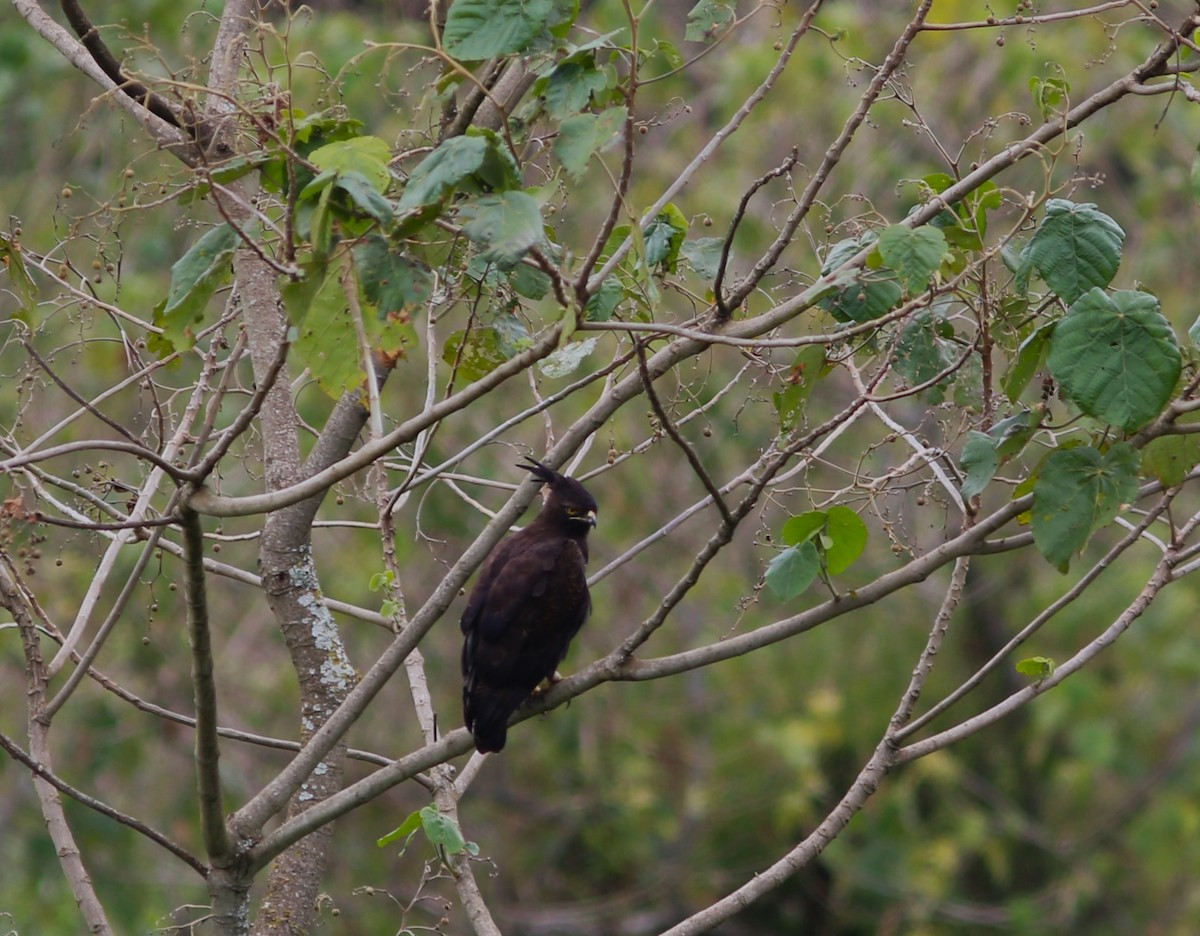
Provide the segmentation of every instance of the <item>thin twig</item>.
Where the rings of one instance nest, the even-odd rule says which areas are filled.
[[[720,491],[705,468],[694,448],[682,435],[674,424],[653,387],[653,381],[648,372],[644,347],[641,342],[635,342],[635,346],[644,390],[664,432],[673,440],[683,453],[720,513],[726,525],[731,528],[736,526],[736,522],[725,503]]]

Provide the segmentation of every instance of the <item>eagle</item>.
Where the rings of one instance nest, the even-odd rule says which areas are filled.
[[[544,680],[553,680],[570,643],[590,613],[591,603],[585,571],[588,554],[587,535],[596,524],[597,502],[579,481],[558,473],[530,457],[527,464],[517,464],[545,484],[543,507],[533,522],[501,542],[489,556],[470,595],[460,623],[464,638],[462,657],[464,721],[480,753],[498,752],[505,747],[508,719]]]

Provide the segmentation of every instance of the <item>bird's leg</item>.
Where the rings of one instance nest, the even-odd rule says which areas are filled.
[[[533,689],[530,695],[531,700],[539,697],[549,690],[564,678],[560,672],[555,670]]]

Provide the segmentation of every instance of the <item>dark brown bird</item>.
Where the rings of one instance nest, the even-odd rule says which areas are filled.
[[[596,525],[597,502],[580,482],[558,473],[530,458],[530,464],[518,465],[546,484],[544,506],[531,524],[499,543],[485,563],[460,621],[465,638],[462,655],[464,718],[480,753],[497,752],[505,748],[508,719],[543,680],[552,679],[572,640],[590,613],[591,603],[584,570],[588,557],[587,534]]]

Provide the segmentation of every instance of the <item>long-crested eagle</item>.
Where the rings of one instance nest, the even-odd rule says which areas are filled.
[[[465,637],[462,655],[464,718],[479,753],[498,752],[505,747],[508,720],[543,680],[552,679],[572,640],[590,614],[591,602],[584,571],[588,556],[587,534],[596,525],[597,502],[581,483],[528,458],[529,464],[519,464],[545,485],[543,507],[533,522],[501,542],[487,558],[460,622]]]

